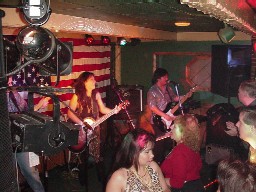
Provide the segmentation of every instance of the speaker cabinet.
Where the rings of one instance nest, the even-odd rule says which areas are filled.
[[[251,63],[251,46],[247,45],[212,45],[212,54],[211,77],[211,91],[216,94],[226,97],[236,97],[238,90],[239,86],[242,81],[250,79]]]
[[[128,105],[126,109],[129,114],[133,119],[134,115],[136,117],[139,113],[143,111],[143,100],[142,102],[143,95],[143,86],[137,85],[119,85],[114,88],[115,89],[111,89],[108,91],[107,102],[107,106],[110,106],[108,107],[113,108],[121,102],[120,98],[120,96],[122,100],[128,100],[130,104]],[[122,110],[113,118],[118,119],[127,119],[127,116],[125,110]]]

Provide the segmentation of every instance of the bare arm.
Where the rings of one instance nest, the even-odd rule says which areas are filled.
[[[99,108],[99,109],[102,114],[106,114],[112,111],[111,110],[111,109],[105,106],[105,105],[102,100],[100,93],[98,93],[100,92],[96,93],[96,98]]]
[[[37,111],[44,108],[48,105],[49,101],[51,98],[49,97],[43,97],[39,102],[38,104],[34,106],[34,111]]]
[[[125,169],[121,169],[116,171],[115,171],[108,182],[106,188],[106,192],[121,192],[125,190],[126,183],[127,177],[126,171]]]
[[[70,119],[75,123],[81,125],[84,123],[70,110],[69,109],[67,114]],[[70,102],[69,107],[74,111],[76,111],[78,104],[77,99],[78,101],[78,98],[76,94],[74,94],[71,99]]]

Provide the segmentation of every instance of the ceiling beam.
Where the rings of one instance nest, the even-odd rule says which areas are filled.
[[[85,18],[59,14],[52,13],[47,23],[42,26],[53,32],[67,32],[85,34],[106,35],[111,36],[131,38],[139,38],[153,40],[172,40],[177,41],[177,34],[174,32],[170,32],[152,29],[141,27],[110,22],[103,21],[92,19]],[[9,8],[4,8],[5,13],[5,17],[3,19],[3,27],[22,27],[28,24],[23,21],[17,9]]]

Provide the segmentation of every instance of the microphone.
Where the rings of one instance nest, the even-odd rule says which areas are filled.
[[[169,80],[167,81],[169,84],[173,84],[174,86],[178,86],[180,84],[174,81]]]

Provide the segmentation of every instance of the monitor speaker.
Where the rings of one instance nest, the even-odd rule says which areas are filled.
[[[143,111],[143,100],[142,102],[143,94],[143,86],[135,85],[119,85],[114,88],[115,89],[111,89],[108,91],[107,102],[107,106],[110,106],[108,107],[113,108],[121,102],[121,99],[124,100],[128,100],[130,104],[128,105],[126,109],[132,118],[134,117],[132,116],[137,116],[139,113]],[[127,116],[124,110],[121,110],[115,117],[115,119],[126,119],[126,115]]]
[[[239,86],[242,81],[250,79],[251,63],[251,46],[245,45],[212,45],[212,54],[211,77],[211,91],[216,94],[226,97],[236,97],[238,90]]]

